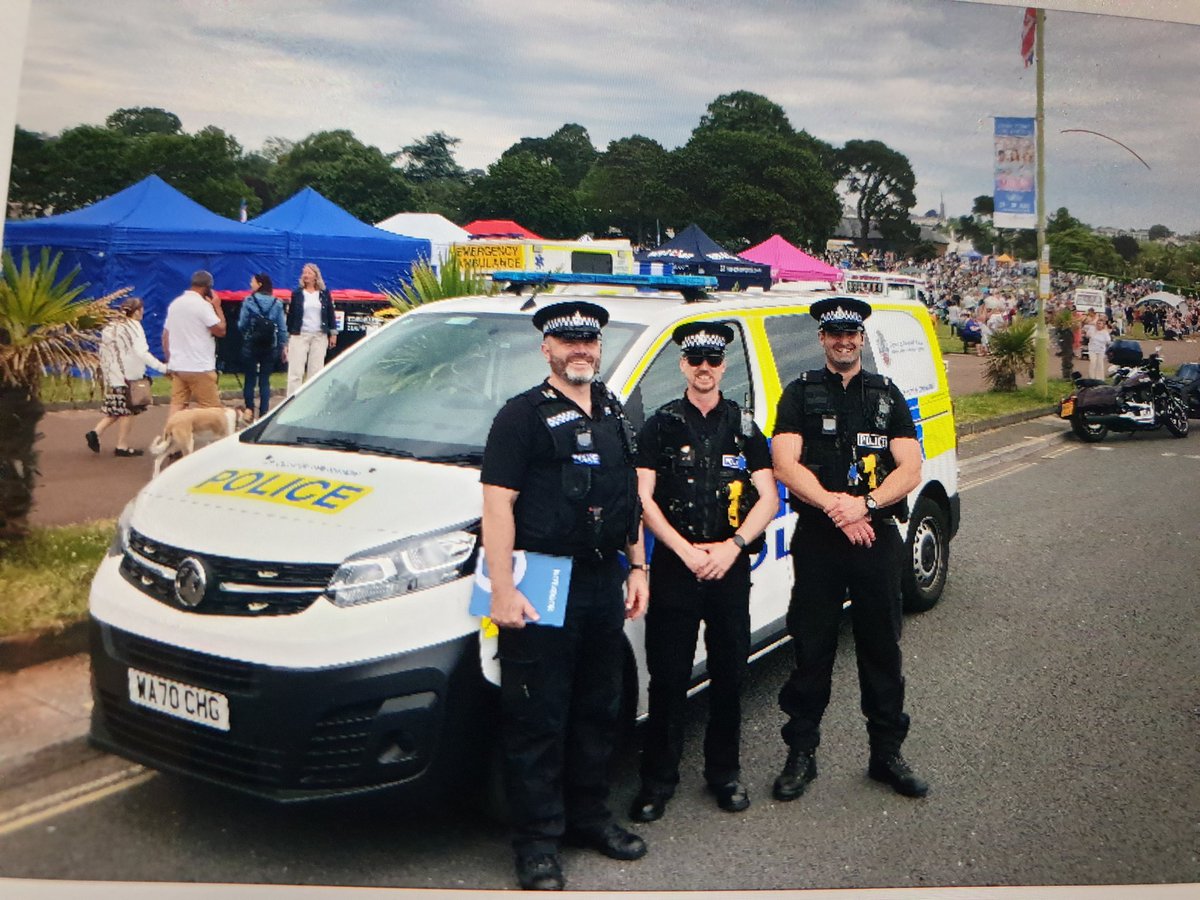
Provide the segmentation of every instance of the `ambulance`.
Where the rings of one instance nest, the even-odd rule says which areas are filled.
[[[451,244],[451,256],[463,267],[480,274],[489,274],[498,270],[519,270],[587,274],[631,274],[637,269],[631,242],[626,239],[591,239],[572,241],[554,241],[539,239],[488,240],[483,239]]]
[[[808,306],[826,294],[712,293],[704,276],[624,276],[497,272],[514,293],[446,300],[419,307],[369,334],[256,424],[171,464],[129,503],[90,590],[90,629],[94,701],[90,735],[94,745],[156,769],[283,801],[344,795],[387,787],[423,789],[453,781],[458,789],[488,767],[498,680],[494,627],[467,612],[480,545],[482,451],[493,417],[506,400],[547,375],[532,310],[570,294],[605,305],[611,315],[603,337],[602,379],[620,395],[635,426],[684,390],[671,332],[684,321],[721,321],[733,328],[722,392],[744,405],[769,437],[783,386],[825,362]],[[902,587],[908,610],[929,610],[943,594],[959,512],[955,431],[946,373],[928,312],[913,299],[872,296],[862,364],[894,380],[907,400],[924,454],[922,483],[909,495],[910,519],[896,525],[907,542]],[[751,604],[753,659],[783,644],[792,576],[788,547],[796,516],[783,504],[755,561]],[[642,716],[647,708],[643,621],[627,623],[624,659],[626,720]],[[705,686],[704,642],[699,641],[694,672],[696,688]]]

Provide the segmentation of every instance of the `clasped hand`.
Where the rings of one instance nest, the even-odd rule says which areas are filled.
[[[833,499],[823,510],[853,545],[869,547],[874,543],[875,534],[862,498],[840,493],[833,495]]]
[[[691,551],[684,561],[695,576],[701,580],[716,580],[722,578],[733,565],[741,551],[731,540],[720,542],[691,544]]]

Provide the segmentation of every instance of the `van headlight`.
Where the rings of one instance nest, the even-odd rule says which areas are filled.
[[[338,607],[347,607],[377,601],[421,590],[473,574],[475,558],[480,532],[479,522],[400,540],[349,557],[336,569],[325,594]]]
[[[131,520],[136,500],[131,500],[125,506],[117,521],[116,532],[106,552],[108,557],[123,556],[129,545],[129,536],[131,528]]]

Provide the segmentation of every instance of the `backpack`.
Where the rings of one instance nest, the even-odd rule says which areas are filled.
[[[251,308],[251,318],[248,324],[244,338],[245,346],[256,354],[264,354],[274,349],[276,338],[276,328],[274,323],[257,308]]]

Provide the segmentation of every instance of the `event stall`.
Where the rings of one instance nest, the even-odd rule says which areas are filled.
[[[443,259],[448,259],[451,245],[458,242],[464,242],[471,239],[471,233],[438,213],[400,212],[378,223],[375,227],[389,232],[415,238],[428,240],[431,246],[430,262],[436,268]]]
[[[769,291],[772,283],[770,266],[731,254],[719,245],[693,223],[669,241],[652,250],[639,252],[636,257],[639,263],[653,264],[658,263],[670,264],[675,274],[716,276],[720,291],[735,288],[760,287]]]
[[[776,234],[761,243],[752,247],[740,254],[741,258],[769,265],[774,279],[780,281],[830,283],[842,280],[842,270],[813,257],[793,245],[780,235]]]

